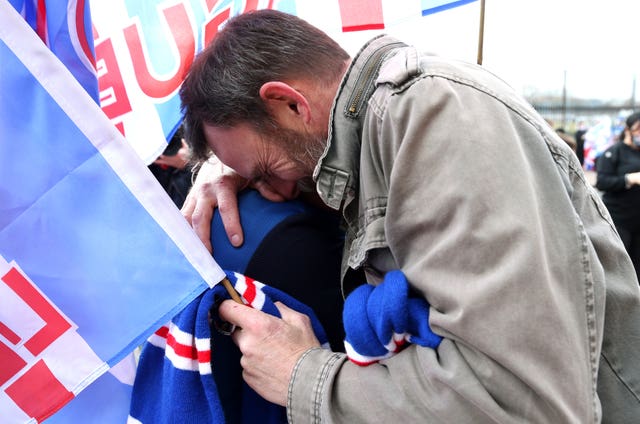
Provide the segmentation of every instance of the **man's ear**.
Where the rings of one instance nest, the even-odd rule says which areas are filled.
[[[311,112],[308,100],[303,94],[288,84],[278,81],[271,81],[263,84],[260,89],[260,96],[263,101],[274,118],[282,124],[290,128],[300,125],[299,119],[302,119],[304,124],[308,124],[311,119]]]

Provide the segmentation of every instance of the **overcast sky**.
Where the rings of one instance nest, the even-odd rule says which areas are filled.
[[[561,94],[566,70],[567,94],[583,98],[626,99],[631,98],[634,74],[640,74],[640,0],[610,0],[606,1],[586,0],[486,0],[484,31],[483,65],[500,76],[523,94],[546,92]],[[384,0],[385,17],[393,16],[390,23],[384,31],[429,51],[473,62],[477,61],[480,14],[480,1],[426,17],[404,18],[408,13],[403,10],[403,4],[410,4],[407,0]],[[332,21],[323,16],[339,12],[327,1],[317,2],[300,2],[316,5],[315,9],[299,14],[337,38],[351,54],[356,53],[361,44],[377,32],[342,33],[326,23]]]

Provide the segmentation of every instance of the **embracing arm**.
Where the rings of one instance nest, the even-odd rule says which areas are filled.
[[[202,163],[192,187],[186,198],[181,211],[207,249],[211,252],[212,248],[210,240],[211,230],[211,221],[215,207],[219,209],[225,231],[232,245],[239,246],[244,242],[244,236],[240,221],[238,206],[238,192],[249,186],[257,190],[265,198],[272,201],[284,201],[284,198],[263,181],[249,181],[238,174],[212,155],[208,161]]]
[[[194,229],[200,239],[211,253],[212,249],[210,238],[211,230],[211,222],[215,208],[218,207],[228,238],[235,247],[243,243],[243,235],[239,217],[237,195],[240,190],[247,186],[247,181],[213,156],[207,161],[202,163],[197,176],[181,210],[183,215]]]

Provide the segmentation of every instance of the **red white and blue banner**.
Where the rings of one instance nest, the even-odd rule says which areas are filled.
[[[401,2],[394,0],[195,0],[91,0],[97,69],[100,91],[100,103],[103,110],[146,163],[151,163],[166,148],[166,142],[180,124],[181,116],[178,92],[181,83],[193,59],[214,36],[228,18],[250,10],[269,8],[295,14],[326,31],[340,42],[340,32],[379,30],[419,17],[475,1],[471,0],[444,1],[440,0],[408,0]]]
[[[0,422],[5,423],[41,422],[69,402],[70,410],[83,390],[102,375],[107,376],[107,386],[122,384],[128,363],[119,364],[154,331],[224,275],[142,161],[70,71],[57,58],[21,14],[7,0],[0,0],[0,362]],[[105,411],[94,406],[92,420],[69,419],[65,422],[115,422],[101,416]],[[47,36],[53,41],[51,28]]]
[[[180,100],[178,90],[195,56],[216,34],[221,26],[229,17],[251,10],[278,7],[283,10],[295,13],[295,1],[259,0],[240,1],[236,0],[185,0],[179,1],[153,0],[91,0],[101,108],[114,124],[133,146],[145,163],[151,163],[166,147],[166,140],[170,138],[181,122]]]

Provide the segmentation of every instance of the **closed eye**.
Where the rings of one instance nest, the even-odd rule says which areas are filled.
[[[264,160],[259,160],[254,171],[254,177],[250,179],[252,183],[263,182],[267,182],[272,176]]]

